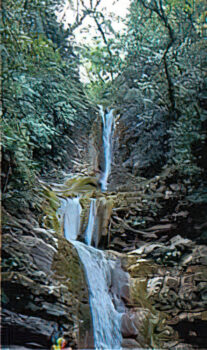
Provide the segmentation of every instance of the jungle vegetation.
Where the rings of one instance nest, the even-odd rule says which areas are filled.
[[[99,103],[107,106],[118,105],[120,112],[124,106],[119,91],[120,86],[125,80],[132,90],[139,91],[136,103],[142,103],[142,117],[150,125],[159,114],[163,114],[168,126],[164,136],[166,144],[164,166],[176,166],[179,172],[192,179],[196,176],[205,179],[207,142],[206,134],[207,120],[207,106],[206,49],[207,29],[205,4],[204,0],[131,0],[126,18],[119,18],[114,14],[108,14],[98,9],[104,0],[89,1],[81,0],[65,2],[61,0],[4,0],[2,6],[2,41],[1,45],[2,53],[2,193],[6,206],[11,201],[20,205],[34,206],[34,185],[39,177],[67,168],[66,160],[74,143],[74,138],[81,129],[89,130]],[[67,27],[63,21],[57,19],[57,13],[63,11],[65,4],[77,10],[72,22]],[[77,29],[86,34],[81,43],[74,40]],[[123,31],[115,30],[113,24],[116,20],[123,23]],[[84,67],[87,79],[83,80],[80,76],[80,67]],[[84,23],[86,18],[91,18],[90,25]]]

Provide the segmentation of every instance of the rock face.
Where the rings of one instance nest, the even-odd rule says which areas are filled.
[[[206,258],[207,250],[205,238],[206,224],[206,204],[201,200],[193,201],[193,194],[188,192],[188,184],[180,179],[172,171],[164,173],[149,180],[144,180],[140,178],[135,187],[118,193],[114,198],[114,206],[111,218],[109,248],[118,251],[120,255],[123,269],[130,274],[130,297],[126,303],[127,311],[122,320],[123,348],[147,348],[200,349],[205,349],[207,341],[207,336],[204,331],[206,324],[206,310],[207,262]]]
[[[207,206],[205,200],[199,197],[200,189],[199,184],[192,187],[188,179],[179,177],[174,167],[161,172],[161,166],[164,162],[166,125],[163,116],[155,117],[154,130],[149,130],[147,124],[140,119],[141,105],[133,106],[134,101],[139,99],[139,92],[132,88],[122,86],[120,90],[127,105],[132,102],[131,109],[119,118],[116,124],[114,148],[114,162],[109,180],[110,184],[108,193],[101,193],[98,182],[101,167],[103,163],[102,134],[100,119],[93,124],[90,141],[85,149],[80,147],[84,160],[75,163],[73,171],[81,176],[68,180],[63,187],[59,186],[56,190],[67,196],[76,196],[81,192],[82,218],[81,233],[84,233],[87,226],[91,198],[97,198],[97,218],[95,223],[93,244],[119,256],[123,270],[129,274],[130,281],[122,279],[120,269],[115,270],[112,279],[113,292],[124,302],[126,309],[122,319],[121,329],[123,338],[122,345],[123,349],[147,348],[168,349],[205,349],[207,342],[206,332],[207,320],[207,234],[206,214]],[[55,212],[57,208],[53,185],[49,203],[51,208],[46,217],[40,217],[41,227],[34,216],[29,214],[12,216],[4,212],[2,259],[2,300],[3,304],[2,317],[2,345],[15,345],[27,349],[51,348],[53,336],[57,334],[65,337],[72,348],[93,348],[93,336],[87,287],[82,267],[76,251],[72,245],[63,238]],[[139,119],[139,128],[134,127]],[[79,240],[85,240],[80,233]],[[47,229],[52,226],[57,230]],[[154,133],[152,143],[150,137]]]
[[[151,346],[155,345],[161,348],[168,348],[170,341],[175,341],[175,345],[183,341],[186,345],[186,349],[190,349],[192,344],[196,348],[205,347],[206,341],[206,336],[203,330],[206,325],[206,309],[207,305],[206,300],[207,272],[207,268],[206,263],[199,264],[192,260],[186,259],[179,266],[175,267],[164,266],[153,263],[150,259],[141,259],[135,250],[134,254],[130,253],[123,260],[123,264],[126,270],[130,273],[131,279],[130,287],[131,303],[134,307],[129,309],[129,315],[128,319],[123,320],[123,334],[125,338],[132,338],[140,343],[140,347]],[[192,256],[200,256],[201,262],[207,251],[205,247],[201,246],[193,249]],[[143,326],[147,320],[147,326]]]
[[[108,190],[117,191],[121,190],[122,186],[127,185],[127,190],[132,186],[137,184],[136,176],[144,176],[150,178],[158,174],[166,161],[166,156],[168,149],[167,141],[166,137],[168,128],[167,118],[164,112],[155,113],[145,118],[142,117],[142,107],[143,103],[140,99],[139,90],[129,87],[125,80],[124,88],[121,86],[118,92],[118,99],[121,99],[121,106],[118,104],[113,108],[114,112],[115,127],[113,139],[113,154],[112,169],[109,180]],[[85,158],[88,165],[88,171],[100,177],[100,173],[104,168],[103,129],[100,115],[98,115],[92,126],[86,153]],[[150,117],[150,123],[147,122]]]
[[[16,219],[14,223],[9,222],[9,215],[5,215],[7,222],[3,236],[2,259],[3,257],[2,274],[2,344],[11,346],[18,345],[29,349],[34,348],[38,349],[45,348],[49,349],[52,344],[52,337],[58,334],[65,337],[70,345],[74,348],[78,347],[80,343],[87,347],[86,332],[90,332],[91,324],[87,287],[85,281],[84,273],[75,249],[63,238],[55,236],[54,231],[39,228],[37,222],[35,227],[32,230],[30,221]],[[90,347],[93,341],[91,337]]]

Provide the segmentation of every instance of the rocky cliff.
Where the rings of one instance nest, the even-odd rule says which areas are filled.
[[[204,172],[189,176],[181,172],[179,167],[167,164],[167,125],[164,114],[154,118],[154,124],[140,119],[138,110],[129,109],[120,115],[115,111],[116,125],[113,148],[113,162],[112,169],[107,197],[113,201],[113,208],[108,227],[108,235],[100,240],[100,247],[119,253],[125,270],[130,274],[130,295],[126,303],[128,312],[123,321],[123,345],[127,348],[147,348],[202,349],[206,347],[207,339],[205,334],[207,305],[206,300],[206,276],[207,272],[206,249],[206,178]],[[129,88],[125,90],[124,99],[134,98]],[[96,145],[100,136],[95,135]],[[200,165],[205,169],[205,161]],[[101,152],[101,144],[97,149]]]
[[[73,348],[77,348],[80,344],[85,345],[84,342],[89,343],[87,338],[91,338],[92,345],[92,338],[89,333],[91,328],[91,320],[88,299],[88,294],[83,269],[80,263],[76,250],[62,237],[53,230],[44,228],[40,228],[39,224],[35,217],[25,213],[23,218],[14,217],[3,211],[5,224],[4,229],[2,255],[2,345],[11,346],[19,346],[20,349],[24,348],[33,349],[50,349],[52,345],[52,340],[55,335],[63,336]]]
[[[204,349],[206,345],[207,304],[206,215],[206,197],[202,182],[181,175],[174,166],[162,168],[165,162],[163,146],[165,142],[164,132],[166,125],[161,115],[156,121],[154,128],[161,129],[163,133],[157,142],[155,138],[149,143],[153,133],[147,129],[146,121],[137,129],[136,113],[130,111],[123,116],[116,115],[117,122],[114,137],[114,155],[108,193],[101,193],[99,183],[100,170],[103,166],[102,134],[100,117],[93,125],[90,134],[79,143],[77,155],[73,157],[73,173],[77,176],[68,179],[64,184],[53,184],[48,182],[42,186],[42,211],[34,212],[21,208],[3,211],[3,220],[2,277],[3,329],[2,344],[23,347],[30,349],[50,348],[55,334],[65,337],[72,348],[93,348],[92,324],[88,299],[88,292],[83,270],[75,249],[64,239],[55,214],[57,207],[57,193],[67,197],[82,193],[82,233],[86,228],[89,211],[89,197],[98,198],[99,206],[96,239],[93,244],[120,258],[122,267],[130,276],[129,285],[123,283],[121,296],[126,306],[126,312],[122,320],[123,348],[143,348]],[[154,150],[155,157],[149,164],[147,149],[157,146]],[[139,153],[140,148],[144,141],[146,148]]]

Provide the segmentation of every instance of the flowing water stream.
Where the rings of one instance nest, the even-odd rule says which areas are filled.
[[[90,210],[88,224],[85,235],[85,240],[86,244],[90,246],[92,241],[94,229],[95,224],[96,212],[96,199],[91,198]]]
[[[113,295],[110,291],[111,283],[111,270],[115,267],[115,262],[106,258],[105,253],[93,247],[86,246],[82,243],[77,241],[73,242],[78,252],[80,258],[84,266],[89,290],[89,299],[93,323],[94,341],[95,349],[120,349],[122,338],[120,329],[121,325],[121,318],[122,314],[116,310],[113,301]]]
[[[89,245],[92,238],[93,227],[95,219],[95,200],[91,199],[90,213],[85,238],[88,245],[85,244],[76,240],[79,234],[80,220],[81,206],[79,202],[79,198],[75,198],[69,198],[62,201],[62,205],[58,212],[64,219],[64,232],[65,236],[76,248],[85,270],[89,293],[89,299],[93,323],[94,341],[95,349],[99,350],[104,349],[121,349],[121,344],[122,338],[120,328],[121,330],[121,319],[124,307],[122,302],[117,303],[118,296],[112,285],[112,277],[114,269],[119,266],[119,262],[108,258],[106,253]]]
[[[64,234],[66,239],[69,240],[76,240],[80,229],[80,217],[82,209],[79,201],[79,197],[75,198],[71,198],[63,199],[61,201],[61,206],[58,210],[57,214],[63,219],[64,216],[64,218],[63,223],[64,221]]]
[[[107,190],[108,180],[111,171],[112,153],[112,140],[114,128],[114,121],[113,110],[110,110],[108,113],[104,113],[103,107],[101,105],[100,109],[103,125],[103,138],[104,158],[105,162],[104,171],[102,175],[100,180],[102,192]]]
[[[93,238],[96,240],[95,234],[95,224],[97,216],[96,199],[91,199],[89,216],[87,228],[85,232],[85,244],[77,240],[80,232],[80,227],[81,213],[82,209],[79,201],[80,197],[63,199],[60,207],[58,213],[64,223],[64,232],[66,239],[70,241],[76,248],[85,270],[86,279],[88,284],[90,306],[93,323],[94,345],[95,349],[99,350],[104,349],[121,349],[122,338],[121,331],[121,319],[124,312],[124,305],[120,295],[120,288],[115,285],[120,285],[121,281],[114,283],[114,280],[117,280],[116,271],[120,274],[126,274],[121,270],[120,263],[117,259],[112,259],[108,257],[106,252],[102,251],[91,246]],[[101,112],[103,123],[103,144],[105,159],[105,168],[101,178],[101,183],[102,191],[106,191],[108,178],[111,168],[111,161],[113,125],[113,110],[105,115],[102,107]]]

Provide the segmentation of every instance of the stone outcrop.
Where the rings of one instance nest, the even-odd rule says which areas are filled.
[[[123,268],[130,274],[130,297],[126,303],[127,311],[122,321],[123,343],[123,348],[140,348],[205,349],[207,338],[205,333],[207,309],[206,295],[207,277],[207,262],[206,258],[207,250],[205,237],[206,227],[206,205],[196,195],[189,191],[188,183],[177,178],[172,169],[150,180],[139,179],[133,189],[126,191],[127,187],[121,187],[122,191],[116,194],[111,194],[114,200],[114,206],[111,218],[109,237],[109,248],[119,252]],[[192,200],[196,196],[196,201]]]
[[[81,346],[92,345],[93,341],[90,332],[92,326],[88,301],[88,293],[82,266],[81,265],[76,251],[74,247],[62,237],[55,234],[54,230],[40,228],[38,224],[33,217],[25,219],[11,218],[8,213],[4,213],[4,219],[6,223],[4,227],[2,254],[3,261],[2,268],[2,344],[13,346],[23,346],[28,349],[34,348],[38,349],[45,348],[49,349],[52,344],[52,336],[59,334],[65,337],[70,345],[74,348]]]
[[[130,282],[130,306],[129,310],[130,320],[123,325],[125,332],[124,334],[126,338],[132,338],[140,342],[140,331],[143,338],[143,342],[140,346],[144,348],[147,344],[153,346],[153,343],[160,348],[169,348],[169,342],[174,340],[177,345],[183,342],[187,344],[189,341],[189,347],[186,345],[186,349],[191,349],[192,344],[195,348],[204,347],[206,343],[206,336],[203,330],[206,326],[207,308],[206,294],[207,278],[207,265],[206,258],[207,248],[203,246],[197,246],[186,256],[182,263],[175,267],[165,266],[154,263],[151,259],[141,258],[138,251],[127,254],[127,258],[123,257],[123,266],[129,273],[131,277]],[[143,312],[148,312],[148,325],[146,329],[151,329],[151,339],[142,331],[143,321],[139,317],[139,312]],[[135,329],[130,326],[133,320],[133,325],[136,325]],[[156,333],[152,330],[156,326]],[[182,247],[182,242],[179,246]],[[184,328],[182,329],[182,323]]]

